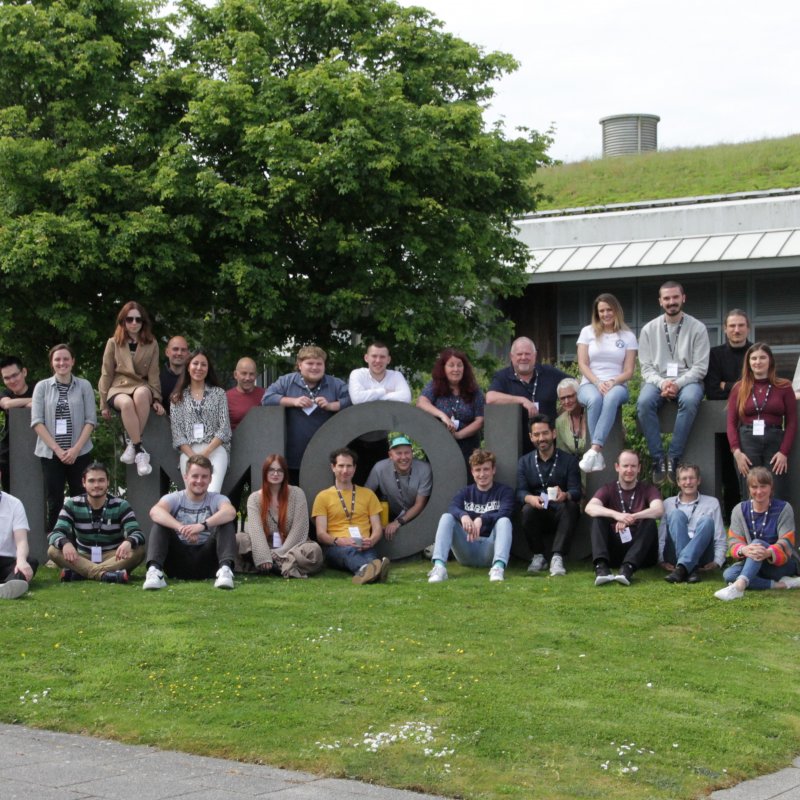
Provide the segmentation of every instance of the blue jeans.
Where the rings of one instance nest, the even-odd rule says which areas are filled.
[[[629,398],[627,387],[623,385],[615,385],[604,397],[593,384],[587,383],[580,386],[578,392],[578,400],[587,410],[587,422],[591,444],[604,445],[616,419],[618,410]]]
[[[772,588],[772,581],[778,581],[784,577],[797,574],[797,565],[794,559],[790,558],[786,563],[778,567],[765,561],[756,561],[749,558],[737,562],[724,571],[723,578],[728,583],[735,582],[740,576],[748,579],[748,588],[755,590],[764,590]],[[760,540],[752,540],[756,543]]]
[[[712,562],[714,557],[714,520],[710,517],[704,517],[699,520],[693,537],[689,538],[688,521],[686,516],[681,510],[675,509],[666,516],[667,531],[675,552],[674,565],[682,564],[690,574],[696,567]]]
[[[451,514],[445,512],[440,519],[435,538],[433,558],[446,564],[451,547],[458,562],[465,566],[486,567],[500,561],[504,566],[508,564],[512,538],[512,525],[509,518],[503,516],[498,520],[488,536],[482,536],[470,543],[462,527]]]
[[[362,566],[371,562],[379,557],[375,549],[371,548],[364,550],[350,546],[327,546],[325,556],[326,563],[331,567],[356,574]]]
[[[680,389],[677,400],[678,410],[668,455],[671,460],[678,461],[682,456],[703,396],[704,388],[702,381],[685,385]],[[637,409],[639,423],[646,440],[649,453],[654,460],[663,458],[664,454],[658,412],[667,400],[661,396],[659,388],[653,384],[647,383],[641,387]]]

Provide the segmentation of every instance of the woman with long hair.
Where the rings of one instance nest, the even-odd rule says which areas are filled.
[[[142,446],[142,437],[151,409],[158,415],[163,415],[165,410],[161,403],[159,372],[159,347],[153,336],[150,319],[145,309],[136,301],[128,301],[119,311],[113,336],[108,339],[103,356],[101,375],[99,382],[100,409],[104,419],[111,420],[113,410],[119,412],[126,433],[127,445],[119,460],[123,463],[136,465],[138,476],[151,474],[150,456]]]
[[[745,355],[741,380],[734,385],[729,396],[727,410],[727,436],[739,476],[741,497],[747,497],[748,473],[753,466],[767,467],[773,474],[775,497],[788,499],[788,458],[797,430],[797,408],[793,389],[790,381],[777,377],[774,357],[770,347],[762,342],[757,342],[750,347]]]
[[[307,501],[301,488],[289,484],[287,463],[283,456],[275,453],[267,456],[262,466],[262,488],[251,494],[247,502],[247,517],[243,534],[236,536],[245,538],[245,549],[251,552],[254,565],[259,572],[280,574],[284,577],[304,578],[319,571],[323,564],[323,555],[320,545],[308,539],[309,520]]]
[[[614,295],[603,292],[593,301],[591,323],[581,330],[577,343],[578,364],[583,377],[578,394],[578,401],[587,409],[588,429],[591,446],[578,464],[585,473],[603,470],[605,463],[602,451],[619,409],[629,398],[627,383],[633,375],[638,344],[637,340],[624,321],[624,314],[620,303]]]
[[[83,470],[91,461],[92,433],[97,423],[94,391],[89,381],[74,376],[75,354],[68,344],[60,343],[51,348],[48,355],[54,377],[36,383],[34,390],[31,409],[31,426],[37,434],[35,453],[41,460],[46,489],[47,505],[47,533],[53,530],[64,501],[64,484],[68,484],[70,496],[83,494],[82,477]]]
[[[797,556],[794,548],[795,526],[793,509],[787,502],[774,497],[773,486],[773,474],[763,465],[749,470],[746,481],[750,499],[736,505],[733,511],[728,536],[729,554],[736,562],[722,573],[728,585],[714,594],[720,600],[734,600],[743,597],[746,589],[760,590],[800,588]]]
[[[185,474],[187,458],[194,453],[202,454],[212,462],[213,470],[209,491],[220,492],[229,463],[230,445],[232,435],[225,391],[221,388],[208,353],[201,348],[191,353],[186,370],[179,378],[170,400],[170,412],[173,446],[180,451],[180,472]]]
[[[480,436],[484,418],[484,394],[478,386],[472,367],[465,353],[455,348],[444,348],[438,357],[432,369],[432,380],[426,384],[417,400],[417,407],[439,419],[453,436],[462,452],[466,464],[474,449],[480,446]]]

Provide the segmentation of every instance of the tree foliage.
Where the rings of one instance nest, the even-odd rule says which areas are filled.
[[[447,33],[427,11],[380,0],[221,0],[212,7],[188,0],[180,6],[180,25],[157,17],[158,6],[141,0],[34,1],[3,4],[0,13],[0,262],[4,285],[0,323],[0,349],[22,350],[30,358],[55,339],[70,338],[94,353],[108,334],[117,303],[135,296],[157,314],[162,336],[180,330],[235,357],[240,351],[279,352],[313,340],[351,362],[356,336],[390,341],[397,361],[425,369],[442,344],[468,345],[497,334],[504,327],[494,301],[523,287],[527,251],[513,235],[512,218],[532,209],[537,199],[529,176],[546,158],[547,137],[530,131],[508,140],[501,128],[486,129],[482,113],[495,80],[516,66],[510,55],[487,53]]]

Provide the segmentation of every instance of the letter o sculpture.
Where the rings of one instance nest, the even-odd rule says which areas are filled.
[[[414,555],[433,543],[439,518],[447,509],[456,492],[467,484],[467,473],[462,454],[455,440],[442,423],[426,412],[408,404],[390,401],[376,401],[349,407],[336,414],[319,428],[306,449],[301,466],[300,483],[305,488],[310,509],[318,492],[332,485],[332,475],[329,463],[329,454],[367,433],[378,430],[399,431],[408,436],[422,447],[432,468],[432,494],[422,512],[414,519],[400,528],[391,541],[382,539],[377,548],[380,554],[393,559],[399,559]]]

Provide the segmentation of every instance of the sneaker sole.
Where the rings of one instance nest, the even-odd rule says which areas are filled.
[[[631,582],[628,578],[621,574],[617,574],[619,575],[614,576],[613,580],[621,585],[630,586]]]
[[[612,582],[615,580],[614,576],[609,575],[605,576],[596,576],[594,583],[595,586],[605,585]]]
[[[27,593],[29,587],[27,581],[15,579],[12,579],[0,585],[0,599],[16,599]]]
[[[366,567],[363,575],[354,575],[352,581],[353,584],[362,585],[373,582],[381,574],[372,561]]]

